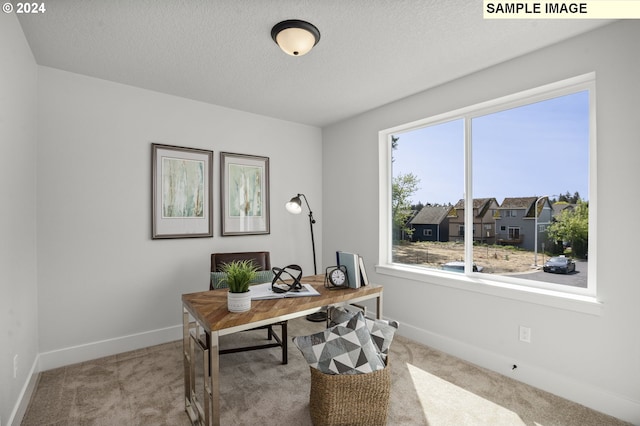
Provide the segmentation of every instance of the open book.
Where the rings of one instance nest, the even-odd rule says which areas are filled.
[[[275,299],[282,298],[299,297],[314,296],[318,296],[321,294],[309,284],[302,283],[302,289],[295,291],[290,291],[283,293],[278,293],[271,290],[272,283],[264,283],[250,286],[251,298],[253,300]]]

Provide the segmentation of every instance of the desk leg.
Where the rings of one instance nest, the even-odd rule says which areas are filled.
[[[382,310],[382,295],[380,292],[380,294],[376,299],[376,318],[378,319],[382,319],[383,315]]]
[[[183,309],[183,359],[184,379],[184,383],[185,411],[189,412],[188,410],[190,403],[190,379],[189,375],[190,371],[190,367],[189,340],[189,315],[187,311]]]
[[[208,348],[209,356],[209,366],[205,365],[209,371],[205,371],[205,379],[207,383],[208,402],[209,408],[208,406],[205,412],[207,416],[206,423],[208,425],[220,426],[220,413],[219,360],[219,337],[218,332],[211,332],[209,335],[209,339],[210,347]]]
[[[219,336],[217,332],[207,333],[209,345],[201,337],[201,327],[196,321],[192,322],[189,312],[184,308],[183,313],[183,354],[185,398],[185,409],[190,419],[192,424],[212,426],[210,425],[220,426],[219,363],[219,346],[218,342]],[[196,373],[196,364],[202,364],[202,372],[203,394],[203,401],[199,400],[197,383],[200,375]],[[198,352],[202,356],[196,356],[196,348]]]
[[[185,403],[185,409],[192,423],[196,422],[198,418],[197,408],[194,404],[194,394],[193,390],[195,381],[194,346],[190,333],[191,329],[195,324],[190,323],[190,316],[187,310],[183,308],[183,356]]]

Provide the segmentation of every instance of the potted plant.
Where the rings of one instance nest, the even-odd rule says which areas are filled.
[[[226,274],[221,283],[225,283],[229,290],[228,295],[228,310],[231,312],[241,312],[248,311],[251,306],[251,296],[249,288],[251,282],[257,277],[258,268],[252,260],[237,260],[226,263],[221,266],[220,270]]]

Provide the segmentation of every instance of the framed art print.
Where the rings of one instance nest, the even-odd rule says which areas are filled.
[[[213,237],[212,199],[213,151],[159,144],[152,144],[152,239],[176,238]]]
[[[221,152],[221,184],[222,236],[237,235],[264,234],[270,234],[269,199],[269,158],[249,155]]]

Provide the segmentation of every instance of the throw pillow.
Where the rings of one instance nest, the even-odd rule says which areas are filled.
[[[222,288],[227,288],[227,284],[223,281],[226,276],[225,272],[211,272],[211,281],[213,289]],[[272,282],[274,275],[270,269],[265,271],[258,271],[255,279],[251,281],[251,284],[256,284],[263,283]]]
[[[293,339],[294,344],[299,348],[309,365],[326,374],[364,374],[384,369],[385,364],[373,342],[362,313],[358,313],[346,322],[337,325],[321,332],[306,336],[300,336]]]
[[[371,334],[371,338],[381,354],[382,358],[386,362],[390,346],[393,340],[394,335],[399,326],[398,321],[388,321],[380,319],[373,320],[365,317],[366,324]],[[351,312],[341,307],[331,308],[331,320],[330,325],[333,325],[347,321],[358,313],[356,312]]]

